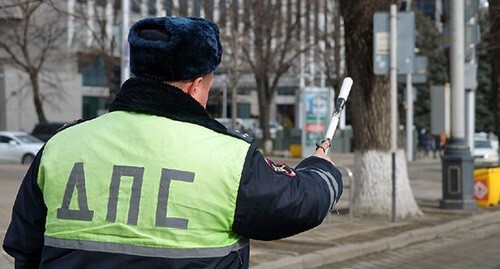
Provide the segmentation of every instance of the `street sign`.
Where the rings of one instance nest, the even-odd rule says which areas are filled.
[[[470,19],[476,15],[478,10],[479,4],[479,0],[464,0],[464,17],[465,29],[464,38],[466,46],[473,44],[478,44],[480,41],[480,26],[476,23],[470,24]],[[445,25],[441,34],[441,49],[444,49],[450,47],[451,39],[451,34],[450,29]],[[450,19],[449,7],[447,1],[443,1],[443,16]]]
[[[474,199],[479,201],[484,200],[488,200],[488,189],[486,184],[486,180],[482,179],[478,179],[480,180],[476,180],[475,179],[473,188],[474,190]]]
[[[397,16],[397,70],[398,74],[404,74],[413,73],[414,59],[415,30],[414,13],[412,12],[400,12]],[[386,12],[376,12],[373,17],[374,21],[373,53],[374,59],[373,65],[374,73],[378,75],[387,75],[390,71],[390,15]]]
[[[478,44],[480,41],[480,26],[477,24],[468,24],[466,25],[465,26],[465,31],[464,35],[465,45]]]
[[[479,0],[465,0],[464,3],[464,17],[465,21],[469,20],[472,17],[477,13],[479,6]]]
[[[449,83],[444,86],[432,86],[430,90],[431,98],[431,126],[432,134],[446,134],[449,138],[450,132],[450,113],[451,109],[450,98],[450,92]]]
[[[479,0],[465,0],[464,3],[464,22],[468,21],[471,17],[475,16],[478,10],[479,6]],[[442,5],[443,10],[443,14],[442,14],[445,18],[449,18],[451,17],[450,10],[450,5],[449,0],[446,0],[442,2],[443,6]]]
[[[414,61],[414,72],[412,76],[412,83],[415,84],[419,84],[426,83],[427,81],[427,73],[428,61],[427,56],[415,56]],[[398,75],[398,83],[406,83],[406,75]]]
[[[467,89],[476,89],[478,85],[477,80],[477,70],[478,66],[477,63],[468,63],[464,64],[464,88]]]
[[[479,43],[481,38],[480,35],[480,28],[478,24],[467,24],[464,28],[464,44],[467,48],[470,45],[477,44]],[[446,25],[443,29],[441,36],[441,41],[440,48],[442,49],[449,48],[451,44],[451,32],[450,30]]]

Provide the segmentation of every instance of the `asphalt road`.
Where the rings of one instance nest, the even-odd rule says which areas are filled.
[[[22,179],[28,168],[28,166],[20,165],[0,164],[0,244],[3,243],[4,235],[7,228],[10,222],[11,218],[11,212],[14,201]],[[0,247],[0,269],[9,269],[14,268],[13,264],[4,256],[3,250]]]

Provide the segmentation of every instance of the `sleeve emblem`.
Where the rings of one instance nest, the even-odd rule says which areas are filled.
[[[295,177],[296,175],[296,174],[292,168],[286,164],[278,163],[277,164],[271,161],[270,159],[266,158],[265,159],[265,160],[267,164],[274,172],[285,175],[291,177]]]

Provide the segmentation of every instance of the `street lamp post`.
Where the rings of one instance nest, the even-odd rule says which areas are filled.
[[[439,206],[448,209],[471,209],[477,207],[473,197],[473,160],[465,138],[465,115],[464,111],[465,101],[464,76],[464,0],[455,0],[450,2],[451,14],[451,22],[450,27],[452,40],[450,53],[451,99],[451,137],[450,142],[446,145],[442,162],[442,188],[443,196]]]
[[[121,42],[122,46],[121,69],[121,85],[130,77],[130,71],[129,67],[130,61],[129,55],[128,38],[128,33],[130,25],[129,26],[130,8],[130,0],[121,0],[122,14],[122,38]]]

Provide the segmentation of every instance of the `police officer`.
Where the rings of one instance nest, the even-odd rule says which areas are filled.
[[[294,235],[319,225],[343,193],[341,175],[325,152],[330,145],[326,142],[320,145],[311,157],[304,160],[295,168],[275,164],[262,156],[251,138],[227,129],[208,115],[205,109],[215,70],[220,63],[222,51],[218,27],[210,21],[199,18],[178,18],[164,17],[143,19],[134,24],[129,33],[131,71],[135,76],[124,83],[110,107],[110,112],[95,119],[77,123],[62,130],[47,142],[30,167],[20,188],[3,246],[6,252],[14,257],[17,268],[249,268],[249,239],[272,240]]]

